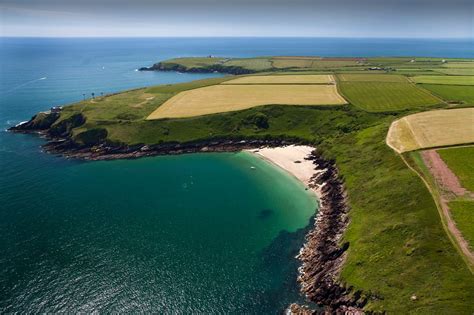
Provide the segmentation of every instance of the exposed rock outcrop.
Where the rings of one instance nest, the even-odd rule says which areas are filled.
[[[346,242],[341,244],[343,235],[349,222],[348,215],[349,208],[347,202],[342,180],[339,176],[334,161],[326,161],[317,151],[313,151],[312,156],[308,159],[312,159],[316,167],[317,174],[313,176],[311,186],[319,192],[320,204],[314,227],[306,236],[306,241],[298,256],[302,263],[298,280],[301,286],[301,291],[308,300],[324,307],[323,313],[330,314],[353,314],[362,313],[362,309],[367,302],[367,297],[361,291],[356,291],[351,287],[347,287],[340,283],[339,279],[340,271],[350,244]],[[303,305],[291,304],[289,311],[295,314],[312,314],[321,313],[321,310],[315,310]]]

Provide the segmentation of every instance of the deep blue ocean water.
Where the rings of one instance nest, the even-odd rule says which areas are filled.
[[[217,75],[142,72],[134,70],[166,58],[209,55],[239,57],[274,55],[474,57],[474,45],[468,40],[233,38],[66,39],[0,38],[0,313],[13,312],[96,311],[276,313],[298,298],[294,275],[294,255],[302,241],[301,229],[306,227],[316,208],[316,202],[298,182],[283,172],[248,154],[201,154],[106,162],[84,162],[68,160],[41,152],[42,139],[34,136],[6,133],[6,128],[29,118],[38,111],[80,100],[83,94],[114,92],[135,87],[188,81]]]

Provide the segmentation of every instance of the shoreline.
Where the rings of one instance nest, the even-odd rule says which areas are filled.
[[[90,161],[129,159],[162,155],[173,155],[191,153],[220,152],[234,152],[247,151],[271,163],[295,177],[316,194],[319,206],[313,220],[314,224],[310,227],[299,253],[296,257],[302,264],[299,268],[297,281],[300,286],[300,292],[308,301],[324,307],[327,312],[345,312],[362,313],[362,309],[368,301],[368,296],[359,291],[354,291],[352,287],[345,287],[338,279],[344,262],[349,243],[340,244],[348,224],[348,208],[343,182],[340,178],[334,161],[328,161],[315,149],[302,141],[295,139],[234,139],[212,139],[183,143],[165,143],[154,145],[115,145],[108,143],[103,143],[89,147],[78,147],[68,138],[52,138],[46,130],[37,130],[30,128],[21,130],[9,129],[14,132],[37,134],[46,138],[48,142],[42,146],[45,152],[68,158]],[[291,304],[286,312],[297,314],[309,314],[320,312],[305,305]]]
[[[349,222],[348,215],[349,209],[343,183],[339,176],[338,171],[333,161],[326,161],[318,152],[316,148],[306,145],[296,145],[292,144],[287,146],[273,147],[265,147],[246,151],[285,171],[303,183],[306,188],[314,192],[318,202],[318,208],[312,220],[313,224],[309,229],[299,253],[296,257],[302,264],[298,269],[298,277],[297,281],[300,286],[300,291],[308,301],[312,302],[324,307],[326,312],[330,313],[339,312],[355,314],[363,314],[362,309],[369,299],[361,292],[356,291],[351,287],[346,287],[340,283],[339,278],[346,256],[346,252],[349,247],[349,242],[342,243],[343,237]],[[321,312],[306,305],[300,305],[293,302],[286,311],[290,314],[311,314]]]

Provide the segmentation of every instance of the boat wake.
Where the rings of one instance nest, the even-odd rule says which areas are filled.
[[[6,91],[2,94],[7,94],[12,92],[21,88],[39,81],[45,80],[48,78],[46,77],[43,77],[29,81],[26,82],[14,87],[9,90]]]

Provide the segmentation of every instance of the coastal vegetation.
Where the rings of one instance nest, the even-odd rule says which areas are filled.
[[[446,231],[437,207],[437,200],[419,176],[411,168],[424,167],[418,155],[409,153],[399,154],[386,145],[387,132],[391,131],[389,138],[400,144],[399,152],[428,147],[472,142],[472,109],[449,109],[448,100],[440,93],[435,96],[403,75],[399,75],[397,68],[430,73],[446,64],[441,58],[382,58],[358,58],[272,57],[241,59],[212,58],[177,58],[157,64],[152,69],[188,71],[219,71],[235,73],[250,73],[264,71],[266,76],[228,77],[139,89],[83,101],[63,108],[59,116],[42,124],[47,134],[63,140],[50,146],[69,155],[86,150],[93,157],[115,152],[145,151],[161,145],[182,145],[196,142],[203,148],[219,140],[250,143],[255,140],[272,140],[312,144],[326,160],[334,162],[346,190],[350,222],[341,242],[348,244],[347,256],[340,275],[339,283],[365,302],[364,311],[426,314],[441,313],[471,314],[474,310],[470,301],[474,300],[474,284],[472,272]],[[337,76],[337,85],[326,82],[303,82],[318,72]],[[470,217],[462,210],[457,212],[457,223],[466,225]],[[296,71],[309,76],[279,78]],[[339,100],[336,88],[349,102]],[[151,114],[161,110],[165,112],[149,119]],[[395,120],[401,126],[389,128]],[[439,107],[446,109],[434,111],[425,111]],[[281,76],[267,76],[278,72]],[[284,82],[280,80],[294,80],[298,82]],[[471,233],[463,227],[463,233]],[[465,168],[454,172],[465,172]]]

